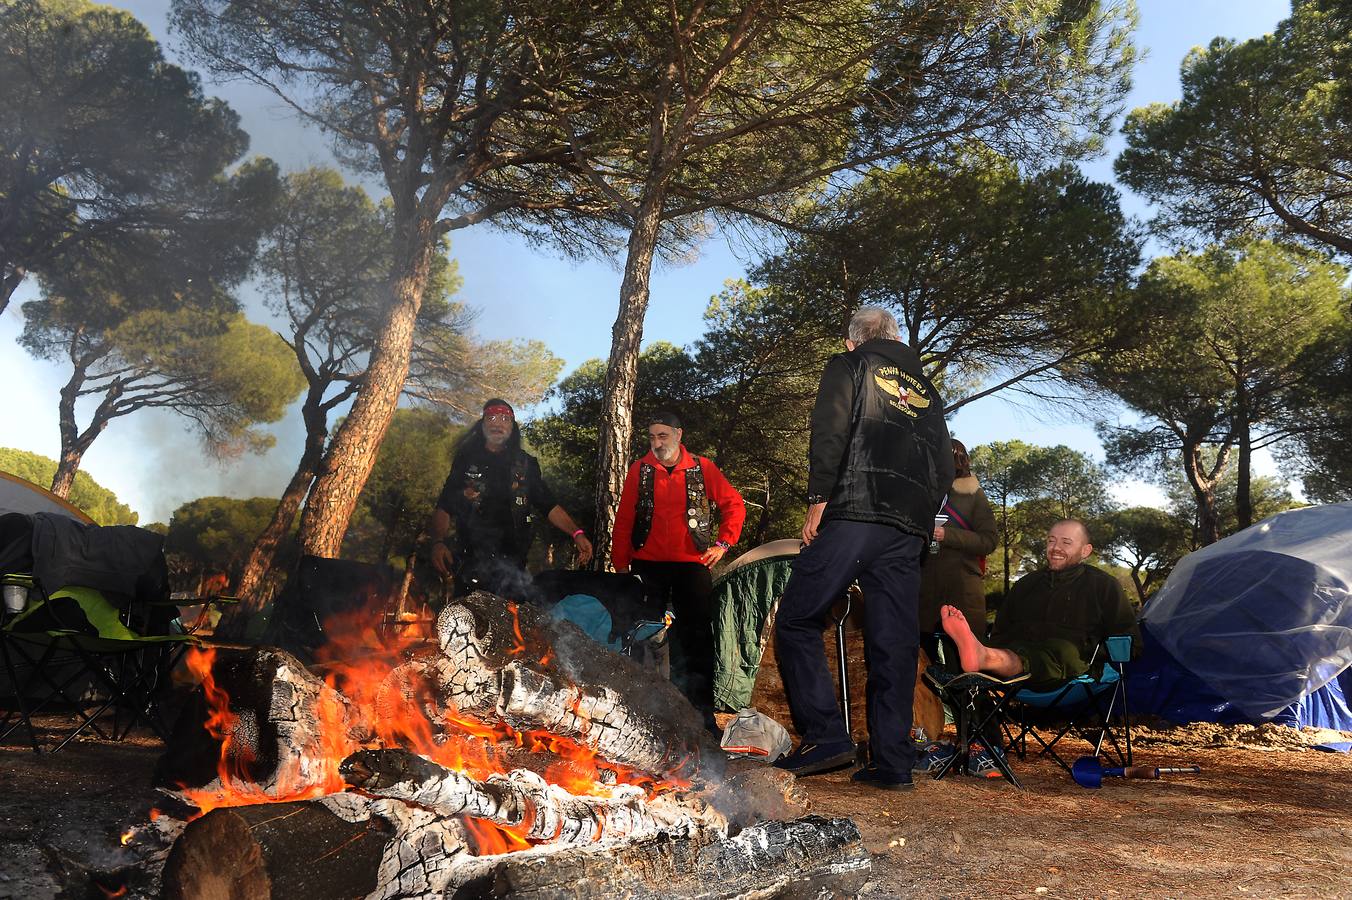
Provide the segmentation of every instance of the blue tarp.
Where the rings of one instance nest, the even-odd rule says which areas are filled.
[[[1286,511],[1184,558],[1143,612],[1144,654],[1131,668],[1131,707],[1176,721],[1257,722],[1265,721],[1351,730],[1352,667],[1352,502]]]
[[[1352,697],[1352,669],[1345,670],[1334,680],[1283,709],[1270,719],[1255,719],[1224,698],[1197,676],[1174,660],[1154,636],[1147,622],[1143,630],[1143,654],[1129,665],[1129,706],[1133,715],[1152,714],[1177,723],[1212,722],[1223,724],[1255,723],[1269,721],[1292,727],[1307,726],[1352,731],[1352,709],[1347,701]]]

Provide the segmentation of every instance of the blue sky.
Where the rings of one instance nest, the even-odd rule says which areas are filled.
[[[480,310],[477,328],[482,337],[542,339],[572,369],[587,359],[606,356],[618,299],[621,260],[570,262],[552,257],[486,225],[454,233],[452,251],[465,282],[460,297]],[[264,456],[247,456],[221,464],[206,458],[178,418],[151,412],[114,421],[85,457],[84,469],[140,513],[142,522],[165,521],[181,502],[211,493],[240,497],[279,494],[297,459],[304,429],[295,413],[271,428],[278,444]],[[1267,33],[1289,12],[1289,0],[1138,0],[1141,21],[1136,41],[1146,54],[1137,69],[1127,108],[1179,97],[1178,64],[1187,52],[1219,35],[1241,39]],[[0,357],[0,384],[25,386],[10,393],[0,443],[56,457],[59,447],[55,407],[64,372],[55,365],[34,360],[13,342],[22,328],[18,305],[33,296],[30,282],[0,318],[0,341],[13,349]],[[687,344],[702,334],[704,307],[728,279],[740,277],[752,260],[720,237],[705,243],[697,260],[683,266],[659,266],[654,276],[644,339]],[[995,395],[957,413],[952,431],[970,445],[1015,438],[1046,445],[1062,443],[1102,458],[1091,424]],[[227,100],[240,113],[252,139],[251,152],[272,157],[288,170],[332,162],[324,137],[298,124],[274,97],[259,89],[237,84],[208,85],[208,91]],[[174,58],[175,45],[164,24],[169,0],[138,0],[123,5],[150,28]],[[1162,495],[1153,486],[1135,483],[1119,485],[1118,498],[1134,503],[1158,501]],[[1111,160],[1121,146],[1115,138],[1106,157],[1083,164],[1089,177],[1112,182]],[[1150,211],[1141,199],[1125,191],[1123,201],[1129,214],[1148,218]],[[1117,409],[1086,409],[1091,418],[1117,418]],[[256,296],[245,296],[252,317],[264,318]],[[1256,461],[1260,474],[1276,473],[1270,457]],[[698,450],[698,434],[686,441]]]

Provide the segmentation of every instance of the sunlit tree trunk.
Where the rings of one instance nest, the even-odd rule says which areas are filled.
[[[86,368],[77,363],[71,377],[60,391],[58,408],[59,430],[61,444],[58,461],[50,488],[51,492],[64,499],[68,499],[84,455],[97,437],[107,426],[110,420],[105,411],[122,395],[120,384],[116,382],[109,388],[94,415],[88,428],[81,432],[76,421],[76,402],[85,381]]]
[[[1200,443],[1188,442],[1183,449],[1185,471],[1189,484],[1193,489],[1198,511],[1198,540],[1203,547],[1220,540],[1220,525],[1215,492],[1220,476],[1228,462],[1231,450],[1228,446],[1221,449],[1215,465],[1209,473],[1205,471]]]
[[[657,189],[647,195],[640,206],[630,237],[617,317],[612,332],[612,344],[607,366],[599,431],[596,537],[595,545],[599,566],[609,562],[611,537],[624,479],[628,467],[634,424],[633,405],[637,381],[637,367],[645,316],[650,297],[651,268],[657,247],[664,191]]]
[[[375,341],[363,383],[347,417],[335,433],[302,512],[299,539],[303,553],[328,558],[337,558],[356,503],[375,463],[379,447],[392,418],[407,376],[416,320],[436,246],[435,217],[421,217],[408,225],[395,275],[392,279],[390,310]]]

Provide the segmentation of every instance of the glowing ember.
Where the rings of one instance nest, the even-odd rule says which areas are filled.
[[[123,847],[130,843],[134,836],[134,829],[130,828],[120,836],[120,843]]]

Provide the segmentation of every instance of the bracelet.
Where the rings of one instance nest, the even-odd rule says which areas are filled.
[[[714,543],[714,546],[718,547],[726,551],[726,550],[730,549],[730,545],[727,541],[719,540]]]
[[[584,529],[579,528],[571,534],[571,538],[575,540],[579,535],[585,535]]]

